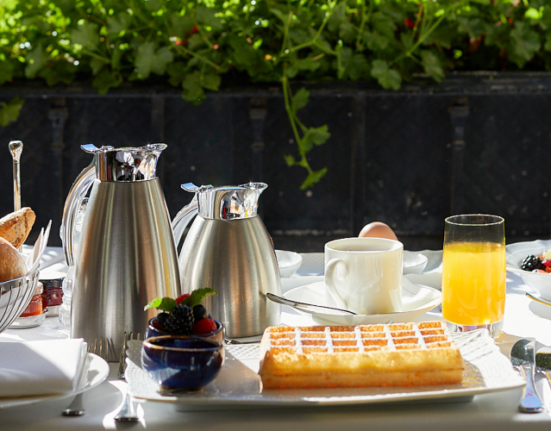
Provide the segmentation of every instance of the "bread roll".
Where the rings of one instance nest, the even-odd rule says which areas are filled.
[[[15,212],[11,213],[0,219],[0,237],[1,237],[7,240],[16,248],[21,247],[27,238],[31,230],[36,218],[34,211],[30,208],[26,207]]]
[[[9,242],[3,238],[0,237],[0,282],[3,282],[15,279],[26,275],[27,269],[25,261],[23,257],[15,247]]]

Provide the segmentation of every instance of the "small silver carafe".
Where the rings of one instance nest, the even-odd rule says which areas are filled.
[[[261,335],[267,326],[280,324],[280,305],[266,299],[266,293],[281,295],[280,277],[273,244],[261,218],[257,214],[258,198],[267,185],[262,183],[250,183],[238,186],[213,187],[209,186],[198,187],[190,183],[181,186],[184,190],[195,193],[194,198],[175,218],[172,222],[176,243],[179,243],[185,229],[193,217],[197,216],[187,234],[179,258],[180,276],[183,292],[188,293],[199,288],[210,287],[216,290],[219,294],[205,298],[204,304],[211,315],[224,324],[226,338],[243,338]]]
[[[143,147],[125,148],[82,146],[85,151],[94,155],[93,163],[79,175],[69,193],[63,215],[62,236],[66,259],[69,266],[74,265],[74,286],[71,309],[71,337],[84,339],[91,344],[100,342],[108,346],[108,353],[104,350],[101,354],[110,361],[118,361],[125,332],[144,333],[148,320],[155,316],[155,310],[144,311],[144,306],[156,297],[170,296],[175,298],[181,293],[176,249],[168,211],[159,181],[155,174],[158,158],[167,145],[161,144],[151,144]],[[73,254],[73,234],[76,214],[85,195],[92,186],[84,217],[77,254]]]

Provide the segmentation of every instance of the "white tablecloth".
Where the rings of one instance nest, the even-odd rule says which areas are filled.
[[[85,430],[118,429],[126,428],[156,430],[205,430],[244,431],[292,430],[296,429],[317,431],[342,429],[350,430],[422,430],[469,431],[550,429],[551,425],[551,391],[544,381],[539,380],[538,385],[548,407],[545,412],[537,414],[520,414],[517,409],[521,390],[512,390],[477,396],[470,403],[452,403],[432,402],[421,404],[380,405],[349,407],[317,407],[305,409],[292,408],[273,410],[239,410],[195,412],[177,412],[173,405],[149,402],[137,403],[137,409],[142,418],[140,422],[134,425],[116,423],[113,418],[121,400],[121,382],[116,379],[117,364],[111,364],[111,373],[107,381],[84,394],[85,415],[77,418],[62,417],[61,412],[72,399],[44,402],[30,406],[0,410],[0,427],[1,431],[22,430],[58,431],[78,428]],[[551,307],[532,302],[525,295],[527,288],[517,276],[508,273],[506,310],[503,336],[496,342],[507,356],[512,344],[520,337],[535,336],[542,344],[551,345]],[[67,331],[60,327],[56,318],[48,318],[44,324],[38,328],[22,330],[8,330],[0,335],[0,341],[47,339],[69,336]],[[284,307],[282,322],[290,324],[310,324],[310,319]],[[303,281],[295,279],[283,279],[284,290]],[[439,317],[433,314],[431,318]]]

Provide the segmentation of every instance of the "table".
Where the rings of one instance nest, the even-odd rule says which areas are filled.
[[[117,364],[111,363],[109,378],[99,386],[84,394],[85,415],[77,418],[62,417],[60,413],[71,401],[72,397],[62,400],[45,402],[31,406],[0,410],[0,427],[2,431],[21,430],[60,431],[78,428],[84,430],[121,429],[174,430],[178,429],[239,431],[250,430],[261,431],[293,429],[323,431],[344,428],[348,431],[357,430],[452,430],[486,431],[497,429],[501,431],[542,429],[551,427],[551,391],[544,381],[538,380],[538,388],[548,406],[547,410],[538,414],[520,414],[517,409],[521,391],[517,389],[477,396],[470,403],[435,403],[341,407],[326,407],[249,410],[234,409],[225,411],[177,412],[173,405],[149,402],[135,403],[142,421],[135,424],[117,424],[113,418],[122,400],[121,382],[117,380]],[[513,343],[520,337],[535,336],[542,344],[551,345],[551,308],[529,300],[524,294],[528,289],[517,275],[508,273],[506,309],[503,335],[496,341],[503,353],[507,356]],[[50,337],[68,337],[68,331],[60,326],[56,318],[48,318],[44,324],[37,328],[21,330],[8,330],[0,335],[0,341],[46,339]],[[282,322],[290,324],[309,324],[309,319],[288,308],[283,308]],[[302,282],[296,279],[282,279],[282,284],[285,289]],[[428,318],[438,318],[438,313],[432,313]]]

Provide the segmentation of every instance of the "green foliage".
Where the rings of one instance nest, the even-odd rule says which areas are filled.
[[[49,85],[87,79],[101,94],[126,82],[162,79],[181,90],[185,100],[199,104],[209,91],[216,91],[235,76],[249,78],[251,82],[278,82],[282,84],[289,118],[297,146],[297,154],[286,156],[287,165],[305,167],[308,175],[302,187],[310,187],[327,174],[325,170],[311,170],[306,155],[331,137],[324,125],[306,126],[299,121],[298,112],[308,104],[309,94],[306,89],[291,92],[291,82],[330,80],[372,81],[383,88],[395,90],[418,73],[439,81],[443,80],[447,70],[543,70],[551,68],[548,54],[551,50],[551,0],[194,0],[0,0],[0,85],[19,80],[34,79],[43,80]],[[12,121],[21,107],[21,102],[11,102],[0,107],[1,126]]]

